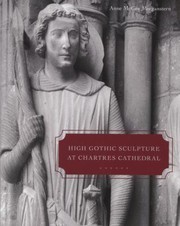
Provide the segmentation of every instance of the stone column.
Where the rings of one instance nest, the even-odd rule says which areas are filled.
[[[113,10],[114,7],[118,7],[119,3],[119,1],[117,0],[112,0],[109,7],[109,18],[108,23],[106,29],[106,33],[104,41],[105,50],[105,54],[104,63],[105,61],[104,70],[104,79],[107,85],[113,89],[115,92],[115,82],[116,64],[116,48],[117,48],[116,44],[116,40],[118,24],[118,12],[117,10]]]
[[[151,5],[147,5],[150,4],[150,0],[143,2],[148,2],[143,7],[143,3],[138,5],[135,0],[129,0],[127,6],[125,22],[123,24],[125,31],[125,68],[124,89],[125,115],[124,113],[126,128],[129,130],[143,130],[150,131],[151,125],[151,84],[152,44],[152,33],[156,27],[152,22],[152,15],[147,10],[153,9]]]
[[[116,63],[115,84],[115,92],[120,108],[122,114],[124,111],[124,31],[121,25],[121,24],[123,21],[123,1],[119,1],[118,10],[118,21],[117,26],[118,24],[118,29],[116,35]],[[122,115],[121,113],[122,118],[124,117],[123,113]],[[124,119],[123,120],[124,122]]]
[[[152,56],[152,34],[155,29],[155,25],[153,23],[153,17],[152,12],[153,8],[151,0],[143,0],[139,1],[135,0],[127,0],[124,6],[125,12],[125,21],[123,24],[125,31],[125,58],[124,81],[124,118],[126,130],[132,133],[149,133],[151,128],[151,78]],[[150,189],[149,179],[144,179],[140,177],[135,177],[135,191],[133,199],[133,203],[134,207],[132,211],[131,223],[130,225],[136,226],[140,226],[149,225],[149,214],[150,210],[149,205],[149,197]]]

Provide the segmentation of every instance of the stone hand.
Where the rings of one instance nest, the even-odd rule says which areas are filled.
[[[25,139],[28,144],[28,146],[33,146],[38,142],[42,142],[42,141],[44,137],[44,123],[43,116],[41,115],[37,115],[30,117],[26,120],[24,125],[22,129],[23,132],[22,137],[23,135],[23,139]]]

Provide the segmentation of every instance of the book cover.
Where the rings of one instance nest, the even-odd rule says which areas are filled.
[[[166,199],[175,202],[167,193],[167,181],[154,176],[161,174],[157,169],[168,166],[168,144],[157,133],[163,134],[166,128],[168,111],[171,101],[178,93],[178,64],[179,6],[177,1],[143,1],[93,0],[37,1],[29,0],[23,1],[1,0],[0,4],[1,18],[0,48],[1,54],[1,110],[1,151],[0,216],[1,225],[16,225],[20,226],[41,225],[46,226],[99,225],[103,226],[112,225],[139,226],[172,225],[178,217],[169,218]],[[126,151],[132,152],[129,156]],[[137,151],[142,153],[137,155]]]

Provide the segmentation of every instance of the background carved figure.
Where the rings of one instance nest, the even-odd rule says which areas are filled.
[[[180,214],[179,209],[180,205],[179,201],[180,185],[180,154],[179,150],[180,142],[180,96],[177,96],[172,102],[170,106],[168,117],[167,126],[167,133],[169,137],[173,138],[172,141],[172,145],[170,142],[170,151],[169,155],[171,167],[172,172],[168,174],[166,179],[167,193],[168,194],[167,199],[168,206],[169,206],[167,214],[168,224],[172,226],[175,226],[180,224]]]

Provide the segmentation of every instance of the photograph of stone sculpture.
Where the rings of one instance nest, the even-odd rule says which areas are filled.
[[[179,139],[178,112],[179,98],[174,99],[180,92],[179,66],[180,4],[177,0],[97,0],[0,0],[0,118],[0,225],[5,226],[106,226],[177,226],[179,222],[179,174],[178,150]],[[110,133],[115,130],[121,133],[136,133],[149,134],[167,130],[168,135],[173,137],[175,142],[174,157],[176,161],[172,162],[175,170],[163,180],[150,176],[129,176],[124,179],[122,175],[86,175],[69,179],[66,174],[61,174],[55,170],[57,160],[55,152],[56,146],[55,137],[59,136],[63,130],[94,130],[98,133]]]

